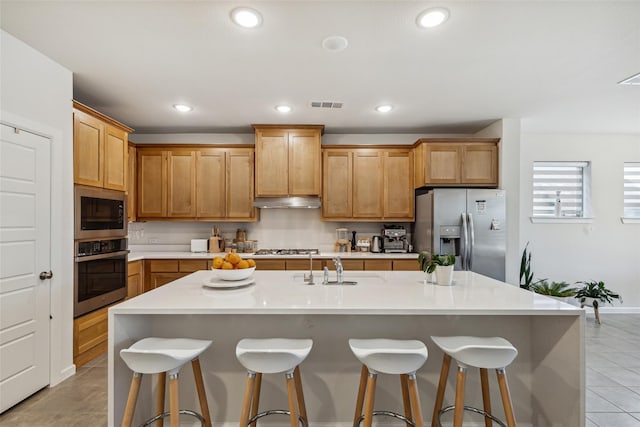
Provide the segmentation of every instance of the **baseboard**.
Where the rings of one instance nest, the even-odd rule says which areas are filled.
[[[65,380],[75,375],[76,371],[76,366],[73,364],[63,369],[56,377],[57,378],[50,378],[50,387],[53,387],[59,384]]]
[[[607,306],[599,308],[599,312],[603,314],[607,313],[616,314],[640,314],[640,307],[628,307],[620,306],[612,307]]]

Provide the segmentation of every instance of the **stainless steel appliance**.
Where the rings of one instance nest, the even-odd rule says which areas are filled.
[[[417,251],[427,251],[437,254],[456,254],[455,269],[473,271],[503,281],[505,277],[506,227],[506,195],[504,190],[492,189],[434,189],[416,196],[416,220],[414,228],[414,246]]]
[[[79,241],[75,242],[76,255],[75,259],[74,310],[74,318],[122,299],[127,296],[127,257],[128,251],[126,237],[117,239],[86,241]]]
[[[381,236],[377,235],[373,235],[375,236],[372,236],[371,248],[371,252],[375,253],[379,253],[382,252],[382,240]]]
[[[402,226],[394,225],[385,225],[382,231],[383,242],[382,246],[385,253],[406,253],[408,250],[408,245],[406,229]]]
[[[126,201],[125,192],[81,186],[75,185],[75,239],[96,239],[114,237],[123,237],[127,234]]]

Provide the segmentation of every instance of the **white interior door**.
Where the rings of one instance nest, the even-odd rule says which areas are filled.
[[[17,131],[12,127],[1,124],[0,148],[0,413],[49,384],[49,357],[50,279],[40,279],[40,272],[49,272],[50,266],[50,140],[25,131]]]

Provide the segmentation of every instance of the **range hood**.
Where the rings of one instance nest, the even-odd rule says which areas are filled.
[[[259,208],[312,208],[316,209],[321,207],[321,199],[318,197],[258,197],[254,199],[253,206]]]

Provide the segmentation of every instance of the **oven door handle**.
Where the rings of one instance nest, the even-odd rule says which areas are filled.
[[[126,256],[130,251],[128,250],[120,251],[102,254],[87,256],[80,256],[75,257],[75,262],[77,263],[96,260],[112,258],[124,255]]]

